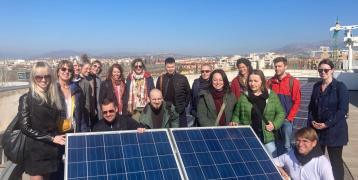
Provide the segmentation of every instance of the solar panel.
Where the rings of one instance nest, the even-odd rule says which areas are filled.
[[[71,134],[67,134],[66,154],[67,156],[65,163],[65,179],[141,179],[155,180],[162,179],[183,179],[178,167],[179,163],[173,152],[172,143],[169,139],[168,130],[147,130],[143,133],[138,133],[135,131],[125,131]]]
[[[184,175],[187,179],[201,180],[202,179],[275,179],[273,180],[282,179],[278,171],[270,159],[267,153],[250,127],[246,126],[241,127],[223,127],[201,128],[175,128],[170,130],[173,135],[179,158],[183,164],[185,171],[183,171]]]

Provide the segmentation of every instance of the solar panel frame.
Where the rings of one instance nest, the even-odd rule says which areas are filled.
[[[277,172],[279,176],[283,179],[280,175],[278,168],[275,166],[272,160],[272,159],[262,143],[259,139],[258,137],[251,127],[252,126],[246,125],[242,125],[238,126],[227,126],[207,127],[194,127],[182,128],[171,128],[169,129],[176,151],[177,152],[175,152],[178,157],[179,160],[182,165],[181,166],[183,170],[183,175],[185,178],[186,179],[190,179],[188,176],[187,170],[185,164],[184,166],[184,161],[182,157],[183,153],[184,152],[180,152],[179,148],[177,145],[178,143],[176,138],[175,137],[173,132],[176,131],[182,131],[208,129],[213,129],[211,130],[218,129],[225,129],[234,128],[232,129],[242,128],[242,129],[246,128],[250,129],[250,130],[254,136],[258,141],[260,145],[260,146],[265,153],[269,160],[273,165],[274,169],[275,167],[275,172]],[[265,173],[266,176],[270,176],[275,174],[267,174]],[[198,163],[197,167],[201,168],[199,164]],[[258,177],[260,175],[252,175]],[[235,164],[230,162],[229,165],[230,164]],[[205,178],[205,174],[203,172],[203,174]],[[222,169],[220,170],[224,170],[226,169]],[[230,161],[230,158],[228,158],[229,160]],[[227,178],[230,179],[232,178]]]
[[[155,132],[165,132],[168,139],[168,141],[164,141],[169,143],[170,145],[171,153],[174,157],[174,158],[176,164],[176,168],[179,172],[180,178],[184,180],[183,174],[183,170],[182,165],[176,154],[176,151],[172,138],[167,129],[146,129],[144,133]],[[95,135],[104,135],[117,134],[134,133],[138,133],[137,130],[126,130],[122,131],[114,131],[96,132],[76,133],[67,133],[66,135],[66,139],[69,139],[69,137],[77,137],[75,136],[83,137]],[[65,157],[65,180],[68,180],[68,170],[69,166],[68,157]],[[68,150],[69,152],[69,141],[66,141],[65,152],[65,156],[69,155]],[[87,144],[87,140],[83,143],[85,143],[85,148],[84,153],[87,153],[87,148],[88,148]],[[88,172],[88,166],[87,169],[87,176],[82,179],[86,179],[89,177]],[[86,159],[86,161],[87,165],[89,163],[88,159]],[[156,156],[160,162],[159,156],[158,154],[157,156]],[[108,170],[106,175],[107,177],[108,175]],[[144,156],[140,156],[141,159]],[[161,172],[164,169],[160,169]],[[164,177],[164,180],[168,178]],[[86,158],[89,156],[85,155]],[[163,173],[162,175],[165,176]],[[140,143],[137,144],[140,145]],[[141,165],[144,166],[144,164]],[[171,168],[169,169],[174,169],[172,168]]]

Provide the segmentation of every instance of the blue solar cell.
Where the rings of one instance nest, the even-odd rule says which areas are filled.
[[[246,162],[246,164],[251,174],[263,174],[264,172],[259,163],[257,162]]]
[[[103,139],[103,135],[95,135],[91,136],[87,136],[86,139],[86,147],[103,147],[104,145]]]
[[[228,133],[226,129],[218,129],[214,131],[215,135],[216,135],[217,139],[223,140],[224,139],[230,139],[230,135]]]
[[[186,168],[186,170],[187,174],[189,178],[189,179],[198,180],[205,180],[205,178],[201,168],[199,167],[190,167]]]
[[[121,140],[118,134],[114,135],[116,134],[110,134],[105,136],[104,137],[104,141],[105,145],[116,146],[120,146],[121,144]]]
[[[85,139],[85,137],[83,136],[70,136],[68,140],[69,142],[68,147],[69,149],[76,148],[82,148],[86,146]]]
[[[106,162],[104,161],[94,161],[92,162],[88,162],[88,176],[96,176],[105,175],[106,173]]]
[[[164,178],[162,172],[163,171],[147,171],[146,174],[146,179],[149,180],[164,180]]]
[[[218,141],[220,142],[221,146],[223,149],[224,150],[236,150],[236,147],[231,139],[226,139]]]
[[[187,142],[177,142],[178,148],[181,154],[182,153],[190,153],[194,152],[194,151],[191,144]]]
[[[234,143],[238,150],[246,149],[250,149],[250,148],[245,139],[233,139],[233,143]]]
[[[137,172],[135,173],[128,173],[127,175],[127,179],[130,180],[138,180],[145,179],[145,175],[144,172]]]
[[[245,176],[250,175],[250,173],[245,164],[246,163],[236,163],[232,164],[232,167],[235,173],[239,176]]]
[[[68,173],[70,177],[86,177],[87,175],[87,167],[85,163],[71,163],[68,165],[69,169]]]
[[[262,148],[262,147],[259,141],[258,142],[256,138],[247,138],[245,139],[247,143],[251,149],[254,148]]]
[[[207,152],[205,153],[196,153],[196,154],[199,164],[203,166],[204,165],[212,165],[214,162],[210,155],[211,154]]]
[[[133,145],[134,144],[130,145],[126,145],[122,147],[123,149],[123,157],[125,158],[129,158],[140,157],[140,153],[139,146],[137,145]]]
[[[163,170],[164,178],[164,179],[173,180],[181,180],[181,179],[178,169],[166,169],[168,170]]]
[[[205,129],[201,130],[202,135],[204,139],[217,139],[217,138],[213,130],[211,129]]]
[[[209,150],[212,151],[221,151],[222,149],[218,140],[206,140],[206,144],[207,144]]]
[[[187,131],[188,136],[190,140],[203,140],[203,139],[202,135],[200,131]]]
[[[212,155],[215,164],[220,164],[229,163],[225,153],[222,151],[218,151],[220,152],[211,152],[211,157]]]
[[[276,172],[277,173],[267,174],[269,180],[273,180],[282,179],[281,175],[280,174]]]
[[[126,170],[127,172],[131,172],[144,171],[142,164],[142,162],[141,158],[133,158],[129,159],[125,159],[125,164]]]
[[[229,158],[230,163],[244,162],[243,161],[243,160],[240,153],[237,151],[225,151],[226,156]]]
[[[251,150],[239,150],[239,152],[244,161],[256,161],[256,159],[254,155]]]
[[[109,176],[108,174],[108,179],[111,180],[126,180],[126,175],[124,174],[110,174]]]
[[[98,147],[96,148],[87,148],[87,154],[90,154],[90,156],[88,156],[88,161],[104,160],[105,160],[105,158],[104,147]]]
[[[119,159],[123,158],[123,155],[122,146],[107,146],[109,147],[105,147],[105,153],[106,159]]]
[[[107,170],[108,174],[122,174],[126,172],[125,170],[124,161],[125,160],[108,160],[107,163]]]
[[[152,132],[153,138],[155,142],[167,142],[169,141],[167,136],[166,132]]]
[[[173,156],[171,155],[167,155],[165,156],[159,156],[159,160],[161,165],[161,168],[164,169],[175,168],[176,166],[175,160]]]
[[[86,149],[84,148],[80,148],[82,149],[69,149],[70,152],[68,158],[69,163],[74,162],[82,162],[86,161]]]
[[[257,160],[265,160],[269,159],[268,155],[266,153],[263,149],[252,149],[252,151],[255,156]]]
[[[143,134],[137,134],[138,140],[138,141],[140,144],[145,143],[153,143],[154,142],[152,136],[148,135],[141,133]]]
[[[137,136],[131,133],[124,133],[122,134],[121,135],[121,140],[123,145],[126,144],[124,145],[134,144],[138,144],[138,141]]]
[[[210,166],[202,166],[202,170],[206,179],[219,179],[220,177],[220,175],[216,167],[212,165]]]
[[[159,156],[160,155],[165,155],[172,154],[172,149],[171,151],[170,144],[168,143],[157,143],[155,145]]]
[[[144,169],[145,171],[152,170],[157,170],[161,169],[160,164],[158,157],[144,157],[143,160]]]
[[[199,141],[194,143],[193,142],[192,146],[195,152],[207,152],[208,150],[208,149],[205,142],[203,141]]]
[[[198,166],[199,164],[199,163],[195,155],[193,154],[181,154],[181,156],[185,165],[186,165],[186,167],[194,166]]]
[[[217,167],[221,177],[224,178],[236,177],[236,176],[231,166],[232,165],[226,164],[222,164],[224,165],[217,165]]]
[[[141,144],[139,145],[140,147],[140,152],[142,157],[151,156],[155,156],[157,155],[156,146],[153,144]]]

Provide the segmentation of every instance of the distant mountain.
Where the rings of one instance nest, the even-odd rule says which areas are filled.
[[[78,56],[82,54],[82,52],[75,51],[71,50],[62,50],[58,51],[54,51],[43,54],[37,55],[32,58],[40,57],[44,57],[59,58],[63,57]]]

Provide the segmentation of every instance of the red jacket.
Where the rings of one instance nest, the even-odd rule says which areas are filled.
[[[294,78],[289,74],[287,72],[287,75],[281,80],[280,80],[275,76],[268,80],[267,83],[267,87],[272,89],[279,97],[282,105],[286,112],[286,117],[289,121],[293,122],[296,115],[299,109],[300,105],[301,98],[300,83],[298,79]],[[292,77],[294,81],[293,82],[293,86],[291,91],[290,87],[290,77]],[[292,96],[291,94],[292,91]]]

